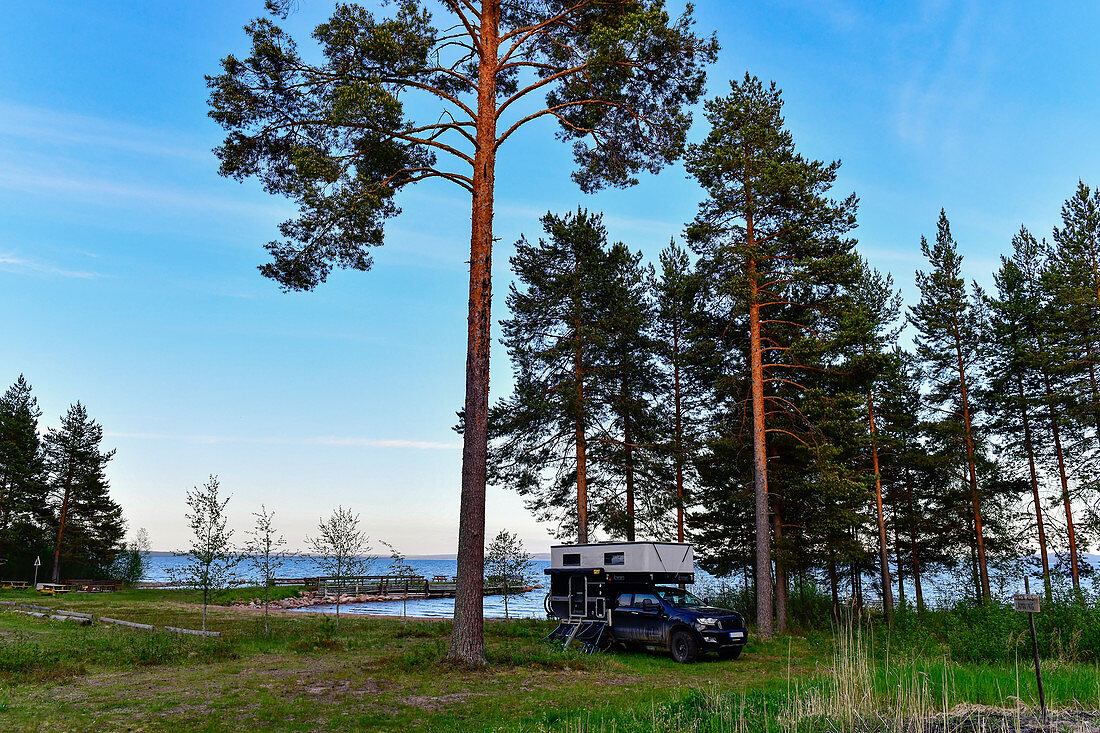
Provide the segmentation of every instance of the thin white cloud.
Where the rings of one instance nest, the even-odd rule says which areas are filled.
[[[109,432],[104,435],[112,438],[146,440],[161,440],[207,444],[303,445],[340,446],[353,447],[410,449],[419,450],[454,450],[460,447],[460,443],[453,443],[399,439],[370,439],[366,438],[329,436],[300,438],[254,437],[218,435],[186,435],[151,433],[137,433]]]
[[[114,180],[58,174],[42,174],[28,168],[15,167],[0,171],[0,188],[38,195],[47,194],[62,195],[69,199],[75,198],[108,205],[131,205],[152,206],[164,209],[189,210],[199,213],[214,211],[253,215],[264,218],[285,218],[295,211],[290,204],[265,204],[236,200],[227,197],[191,193],[183,190],[162,188],[140,183],[119,182]]]
[[[23,274],[81,279],[94,279],[108,276],[101,273],[60,268],[50,264],[19,257],[12,254],[0,253],[0,271],[18,274]]]
[[[137,153],[146,156],[185,158],[204,162],[209,160],[210,152],[197,140],[191,145],[179,145],[180,133],[155,129],[120,121],[0,101],[0,138],[5,137],[31,141],[49,146],[68,145],[111,149]]]

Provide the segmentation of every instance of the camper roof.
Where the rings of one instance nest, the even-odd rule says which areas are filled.
[[[604,542],[572,545],[555,545],[551,547],[551,571],[570,571],[599,570],[609,575],[658,574],[662,576],[680,576],[694,573],[693,547],[689,544],[669,542]]]

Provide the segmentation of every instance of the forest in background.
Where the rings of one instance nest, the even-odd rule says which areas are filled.
[[[40,434],[41,411],[28,381],[21,375],[0,397],[0,564],[7,565],[0,572],[7,579],[32,580],[36,557],[41,563],[36,576],[40,582],[59,582],[64,567],[64,578],[97,578],[119,575],[129,558],[124,548],[125,525],[121,508],[110,496],[106,467],[115,452],[102,450],[103,428],[79,401],[70,406],[57,425]]]
[[[1046,239],[1022,227],[1006,246],[990,292],[969,281],[945,210],[940,211],[934,234],[917,242],[926,263],[916,274],[919,302],[904,304],[892,274],[876,271],[857,252],[855,194],[835,197],[832,190],[839,164],[803,158],[783,122],[781,91],[748,75],[706,106],[710,134],[687,149],[687,168],[706,194],[681,243],[672,241],[653,264],[621,242],[609,243],[600,215],[584,210],[542,217],[543,237],[517,241],[503,337],[514,371],[514,390],[490,412],[489,481],[518,491],[533,512],[569,541],[656,539],[692,541],[704,568],[717,575],[745,578],[763,634],[786,628],[791,587],[817,583],[837,603],[863,604],[864,587],[881,600],[888,618],[899,600],[923,610],[929,577],[947,574],[979,605],[1025,573],[1041,574],[1048,601],[1060,584],[1077,591],[1093,570],[1082,558],[1100,529],[1100,384],[1100,192],[1080,181],[1062,207],[1061,222]]]

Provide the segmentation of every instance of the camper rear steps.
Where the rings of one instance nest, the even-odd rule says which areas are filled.
[[[583,620],[579,621],[563,621],[544,639],[564,642],[562,647],[567,648],[575,641],[581,644],[582,649],[587,653],[593,653],[604,649],[610,645],[611,639],[607,622],[602,620]]]

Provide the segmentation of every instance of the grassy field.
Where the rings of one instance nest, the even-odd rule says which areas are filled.
[[[486,630],[490,668],[472,671],[441,664],[451,626],[447,623],[344,615],[339,630],[323,615],[287,612],[272,615],[272,635],[264,636],[260,613],[217,605],[210,610],[210,627],[223,632],[222,638],[205,639],[103,626],[86,627],[0,611],[0,730],[361,730],[639,730],[849,730],[867,715],[889,715],[901,708],[929,713],[966,701],[1008,707],[1034,698],[1034,679],[1025,663],[982,666],[943,659],[890,657],[863,645],[861,635],[786,637],[766,643],[752,641],[739,661],[678,665],[662,655],[620,652],[590,656],[553,647],[540,641],[551,627],[544,621],[489,622]],[[138,590],[110,594],[44,599],[32,593],[0,590],[0,600],[16,600],[147,623],[197,628],[201,611],[192,592]],[[1055,706],[1097,706],[1100,676],[1095,665],[1051,660],[1047,672],[1048,697]]]

